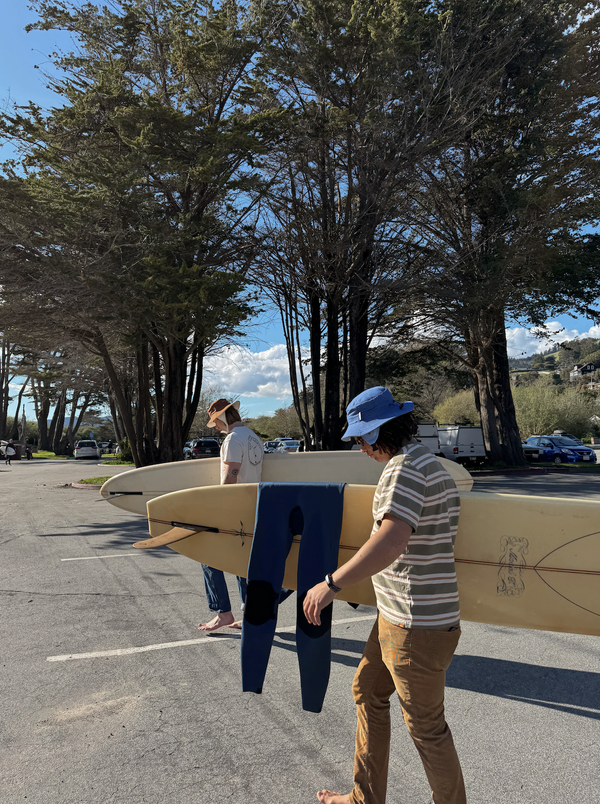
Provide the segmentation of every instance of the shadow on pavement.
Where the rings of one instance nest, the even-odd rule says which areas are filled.
[[[138,520],[126,520],[120,523],[84,523],[75,531],[70,527],[61,532],[36,534],[38,538],[73,536],[100,536],[106,540],[102,544],[93,546],[96,551],[109,551],[121,546],[131,547],[134,542],[149,538],[149,534],[146,520],[141,518]],[[140,550],[140,554],[150,554],[155,557],[171,557],[177,554],[168,547],[164,546],[152,549]]]
[[[454,688],[540,706],[562,712],[600,720],[600,673],[539,666],[516,662],[468,655],[455,655],[447,675],[447,686]],[[332,638],[332,663],[353,667],[358,667],[364,646],[364,641]],[[277,633],[272,647],[295,652],[295,635],[291,633]],[[336,651],[354,652],[356,656],[338,655]]]
[[[447,686],[536,705],[567,713],[600,720],[600,673],[540,666],[492,658],[456,654],[447,674]]]

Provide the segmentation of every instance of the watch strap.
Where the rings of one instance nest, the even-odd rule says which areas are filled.
[[[331,574],[326,574],[325,579],[325,581],[327,585],[330,589],[336,593],[342,592],[341,588],[336,585],[333,581]]]

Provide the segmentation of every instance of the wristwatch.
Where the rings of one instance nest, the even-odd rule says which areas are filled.
[[[333,582],[332,575],[330,574],[326,574],[325,579],[326,584],[329,588],[330,589],[336,593],[338,593],[343,590],[339,587]]]

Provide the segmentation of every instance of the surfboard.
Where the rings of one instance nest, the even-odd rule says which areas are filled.
[[[144,467],[117,474],[104,483],[100,491],[102,497],[117,507],[135,514],[146,516],[146,503],[165,494],[189,488],[220,485],[220,458],[206,458]],[[262,480],[266,482],[340,482],[356,484],[376,485],[385,465],[378,463],[359,451],[310,452],[285,454],[268,454],[264,456]],[[440,458],[442,464],[454,480],[459,490],[470,491],[474,480],[464,467],[452,461]]]
[[[503,494],[461,492],[461,511],[455,550],[462,619],[504,626],[565,632],[600,636],[600,502]],[[184,556],[234,574],[245,576],[250,553],[255,516],[257,488],[255,483],[182,490],[148,501],[148,513],[151,538],[137,543],[135,547],[150,548],[165,545]],[[346,485],[338,565],[345,564],[370,535],[373,486]],[[375,606],[375,597],[371,581],[367,580],[342,590],[337,599]],[[300,536],[294,538],[285,571],[284,586],[295,590]]]

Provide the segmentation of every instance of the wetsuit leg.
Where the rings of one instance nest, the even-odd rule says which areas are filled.
[[[338,564],[339,541],[343,514],[343,484],[322,484],[311,491],[310,505],[303,504],[305,519],[299,553],[297,581],[298,585],[296,641],[301,683],[302,705],[304,710],[314,712],[321,711],[329,680],[331,656],[331,628],[333,603],[326,607],[321,613],[321,626],[315,626],[308,623],[303,610],[303,604],[307,591],[318,583],[322,582],[326,574],[334,572]]]

